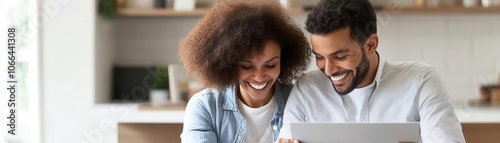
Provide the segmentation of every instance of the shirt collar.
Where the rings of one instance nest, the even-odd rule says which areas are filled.
[[[225,97],[225,100],[223,100],[223,106],[222,108],[226,110],[237,110],[237,102],[236,98],[237,98],[236,90],[236,86],[233,85],[228,88],[223,92],[219,93],[224,95],[221,97]]]
[[[378,67],[376,73],[376,75],[374,80],[376,83],[376,90],[380,84],[380,82],[382,75],[384,66],[386,61],[385,58],[383,58],[377,51],[377,53],[379,60]]]

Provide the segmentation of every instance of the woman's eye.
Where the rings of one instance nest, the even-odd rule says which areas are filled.
[[[271,69],[276,67],[276,65],[266,65],[266,68],[270,68]]]
[[[247,70],[252,68],[252,66],[241,66],[241,68]]]

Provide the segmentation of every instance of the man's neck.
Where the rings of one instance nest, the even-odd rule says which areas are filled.
[[[373,54],[368,56],[369,67],[368,72],[363,80],[356,88],[359,88],[364,87],[370,84],[374,81],[376,76],[379,63],[379,56],[378,52],[376,52]]]

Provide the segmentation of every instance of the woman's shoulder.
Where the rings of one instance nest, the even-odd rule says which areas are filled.
[[[189,99],[189,103],[187,104],[192,103],[201,104],[205,104],[219,100],[221,99],[220,94],[221,92],[215,89],[211,88],[207,88],[205,89],[204,89],[195,94]]]
[[[189,100],[186,108],[190,108],[194,107],[198,109],[213,110],[217,110],[221,109],[224,103],[228,100],[230,100],[226,98],[229,97],[228,94],[233,94],[231,88],[227,88],[223,90],[219,90],[212,88],[207,88],[193,95]]]

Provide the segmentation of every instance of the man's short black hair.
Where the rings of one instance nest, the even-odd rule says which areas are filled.
[[[306,29],[309,33],[319,35],[325,35],[337,30],[342,29],[348,27],[350,28],[350,35],[352,39],[356,40],[359,44],[363,44],[370,35],[377,33],[376,16],[375,12],[371,4],[368,0],[321,0],[319,3],[307,17],[306,25]]]

